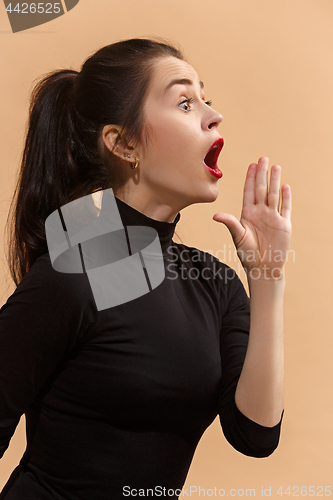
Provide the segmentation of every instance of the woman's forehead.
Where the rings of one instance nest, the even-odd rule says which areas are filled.
[[[155,66],[151,84],[151,90],[153,93],[164,94],[173,88],[173,84],[174,84],[183,80],[190,80],[195,86],[199,85],[202,88],[202,83],[195,69],[185,61],[179,59],[172,56],[168,57],[164,57],[158,60]]]

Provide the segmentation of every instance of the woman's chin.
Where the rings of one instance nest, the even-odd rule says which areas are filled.
[[[206,202],[208,203],[213,202],[217,199],[218,195],[218,187],[217,183],[214,185],[212,185],[207,188],[202,194],[202,199],[199,201],[203,203]]]

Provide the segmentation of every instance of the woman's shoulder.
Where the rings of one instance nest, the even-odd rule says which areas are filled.
[[[53,290],[60,289],[71,297],[74,298],[79,296],[82,297],[90,290],[89,282],[86,273],[82,272],[83,273],[62,272],[58,271],[53,267],[49,253],[45,253],[37,258],[18,286],[21,287],[27,283],[35,283],[42,287]]]
[[[218,287],[220,292],[229,296],[230,297],[239,293],[246,293],[243,285],[236,271],[231,267],[220,260],[210,252],[201,250],[195,247],[186,245],[182,243],[173,242],[173,244],[169,250],[171,261],[175,262],[188,268],[194,267],[199,271],[201,275],[211,279]]]
[[[65,273],[57,271],[53,268],[49,254],[45,253],[39,257],[35,261],[1,309],[1,312],[7,308],[12,309],[17,311],[30,309],[42,314],[47,310],[51,315],[52,311],[58,314],[65,314],[68,310],[75,315],[75,311],[80,316],[88,312],[92,320],[97,310],[94,299],[86,273]]]
[[[212,270],[216,269],[216,276],[221,278],[225,274],[230,278],[231,276],[238,277],[236,271],[231,267],[225,263],[208,251],[201,250],[195,247],[186,245],[182,243],[173,242],[173,245],[169,247],[169,252],[174,261],[180,261],[183,263],[190,262],[191,265],[210,268]]]

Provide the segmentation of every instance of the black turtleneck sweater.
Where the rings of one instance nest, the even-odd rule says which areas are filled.
[[[36,500],[116,500],[128,497],[130,492],[160,498],[162,490],[168,498],[177,498],[183,485],[198,442],[204,431],[218,415],[226,438],[233,447],[243,454],[255,457],[267,457],[278,445],[281,423],[271,428],[262,426],[243,415],[235,405],[234,395],[246,352],[249,330],[249,300],[239,279],[233,270],[209,254],[171,241],[180,213],[172,223],[153,220],[116,198],[119,211],[124,226],[142,225],[156,228],[160,238],[166,274],[162,283],[150,292],[129,302],[98,311],[86,273],[66,274],[54,270],[48,253],[39,257],[0,311],[0,457],[4,453],[22,414],[26,413],[27,449],[0,496],[7,500],[31,499]]]

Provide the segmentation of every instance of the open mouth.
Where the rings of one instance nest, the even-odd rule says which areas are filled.
[[[217,169],[217,161],[224,144],[224,142],[223,138],[220,138],[216,140],[207,153],[204,159],[204,164],[212,169]]]

